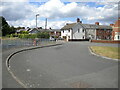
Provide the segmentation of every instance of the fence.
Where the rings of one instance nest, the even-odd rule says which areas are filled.
[[[55,43],[55,41],[50,41],[49,39],[45,39],[39,38],[41,39],[12,39],[2,40],[2,49],[6,50],[7,49],[15,48],[22,47],[26,47],[39,45],[43,45],[51,43]]]

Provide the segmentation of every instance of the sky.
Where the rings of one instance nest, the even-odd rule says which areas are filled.
[[[119,4],[117,0],[18,0],[20,1],[12,0],[3,0],[5,1],[0,1],[2,2],[0,6],[0,16],[1,16],[5,17],[6,21],[12,26],[19,27],[27,27],[34,28],[36,25],[36,14],[39,14],[39,16],[37,16],[37,26],[45,28],[45,20],[47,17],[47,28],[58,29],[62,28],[66,23],[75,23],[77,18],[80,18],[81,22],[85,24],[93,24],[96,22],[100,22],[101,25],[108,25],[115,22],[116,21],[118,17],[118,13],[119,9],[118,8]]]

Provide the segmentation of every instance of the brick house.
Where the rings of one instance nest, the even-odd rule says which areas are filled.
[[[112,27],[110,26],[102,25],[98,25],[98,27],[96,30],[96,39],[99,40],[99,39],[102,40],[111,40],[112,34]],[[98,22],[96,23],[98,24]]]
[[[120,16],[117,21],[116,20],[115,24],[111,24],[112,28],[113,28],[112,35],[112,40],[120,40]]]
[[[52,36],[55,37],[53,36],[60,37],[61,36],[61,32],[60,29],[49,29],[49,33],[51,37]]]

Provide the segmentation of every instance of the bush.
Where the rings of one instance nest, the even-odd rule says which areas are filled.
[[[18,37],[21,38],[25,39],[26,38],[31,38],[32,39],[37,38],[37,35],[35,34],[19,34]]]
[[[49,37],[49,32],[41,32],[37,34],[37,38],[44,38],[48,39],[50,36]]]

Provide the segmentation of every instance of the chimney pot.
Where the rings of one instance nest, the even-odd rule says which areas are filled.
[[[120,17],[118,17],[118,20],[120,20]]]
[[[99,25],[99,22],[95,22],[95,25]]]
[[[110,24],[110,26],[114,26],[114,24]]]
[[[81,19],[77,18],[77,22],[80,22],[80,20]]]

